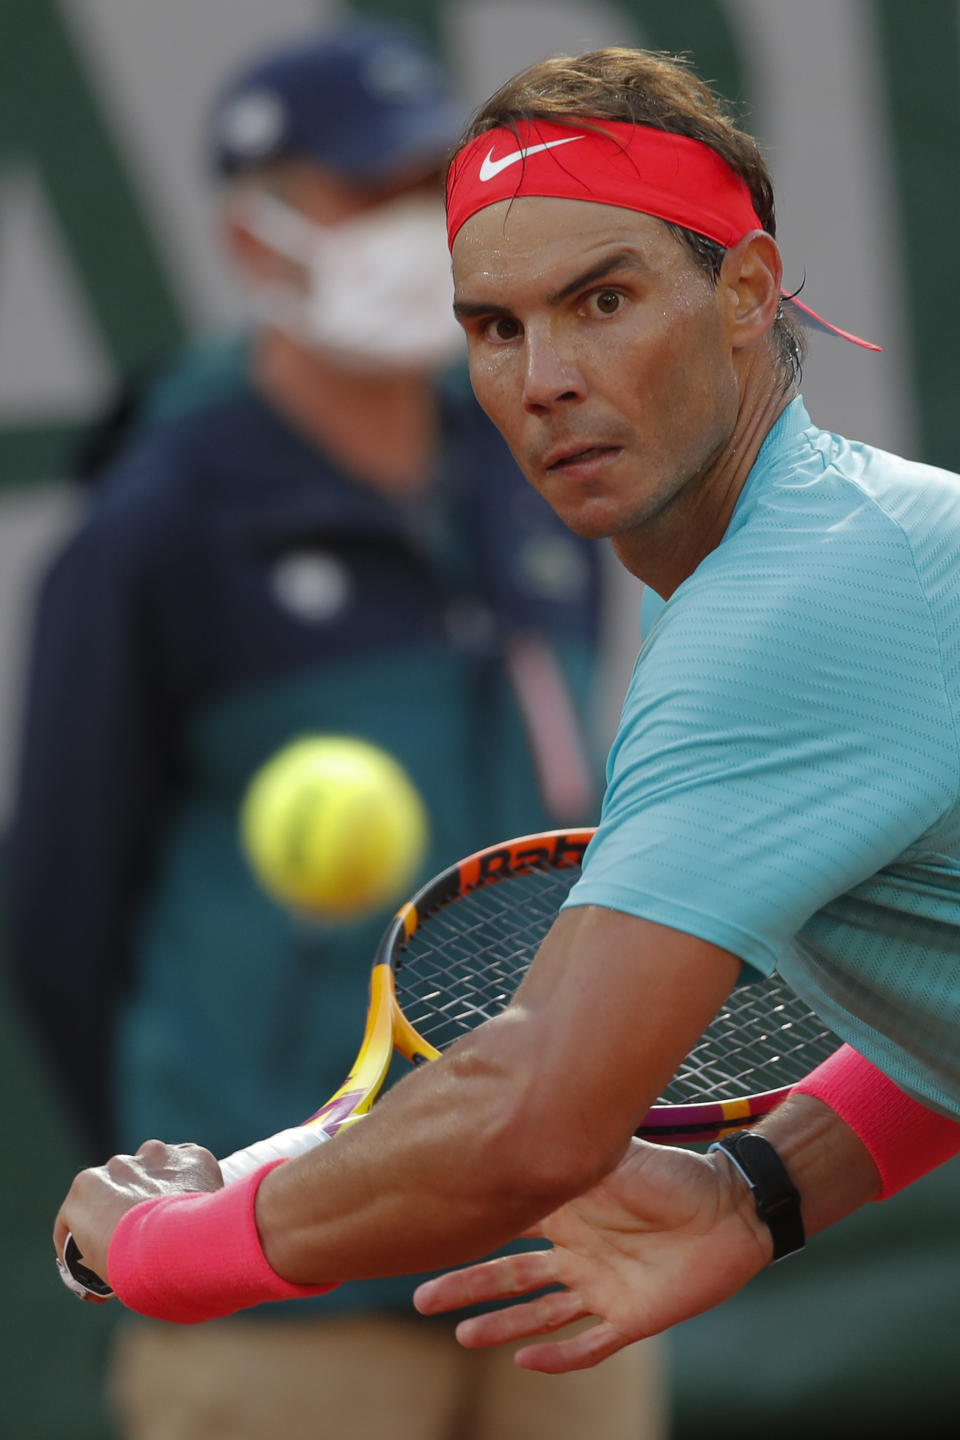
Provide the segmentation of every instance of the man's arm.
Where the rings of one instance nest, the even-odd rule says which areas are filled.
[[[719,1304],[740,1289],[773,1256],[770,1232],[758,1216],[750,1187],[722,1150],[706,1157],[635,1142],[616,1172],[593,1191],[548,1218],[537,1232],[553,1242],[554,1249],[499,1259],[438,1278],[419,1287],[415,1302],[423,1313],[436,1313],[483,1301],[519,1296],[551,1284],[565,1287],[562,1292],[461,1323],[457,1335],[466,1346],[491,1345],[547,1332],[568,1321],[594,1315],[598,1323],[569,1341],[528,1346],[515,1357],[525,1367],[557,1373],[594,1364],[620,1348]],[[960,1151],[960,1122],[934,1113],[901,1092],[853,1051],[844,1047],[753,1129],[773,1144],[799,1194],[803,1226],[809,1237],[871,1200],[881,1198]],[[832,1094],[836,1109],[823,1096]]]
[[[561,914],[510,1008],[392,1090],[367,1118],[315,1152],[269,1172],[256,1195],[256,1222],[265,1255],[280,1277],[305,1284],[416,1271],[477,1257],[504,1243],[615,1169],[638,1122],[732,988],[741,964],[732,954],[689,936],[615,911],[579,906]],[[103,1274],[109,1240],[117,1221],[145,1192],[90,1170],[77,1179],[62,1213],[58,1236],[70,1227],[91,1267]]]

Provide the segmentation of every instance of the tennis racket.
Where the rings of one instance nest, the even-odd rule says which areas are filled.
[[[369,1111],[380,1091],[396,1051],[412,1064],[434,1060],[459,1037],[496,1015],[509,1003],[579,873],[592,829],[543,832],[482,850],[441,872],[398,911],[381,940],[372,968],[368,1014],[361,1047],[349,1076],[331,1098],[307,1121],[231,1154],[219,1163],[227,1184],[270,1160],[305,1153]],[[664,1143],[708,1141],[748,1125],[766,1113],[839,1044],[837,1037],[776,976],[735,990],[636,1131],[643,1138]],[[60,1268],[66,1284],[78,1294],[110,1295],[110,1288],[84,1265],[70,1236]]]

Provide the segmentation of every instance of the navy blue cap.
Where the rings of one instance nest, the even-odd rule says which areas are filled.
[[[463,107],[454,100],[448,76],[424,44],[410,29],[361,19],[264,55],[228,83],[213,107],[212,162],[221,174],[229,175],[282,158],[303,157],[360,183],[375,183],[402,168],[441,162],[455,142],[464,119]]]

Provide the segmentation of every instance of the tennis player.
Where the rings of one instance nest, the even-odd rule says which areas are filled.
[[[610,539],[623,564],[668,602],[642,650],[610,757],[602,819],[579,880],[509,1009],[393,1090],[365,1121],[314,1152],[223,1190],[212,1155],[156,1142],[77,1177],[56,1224],[57,1248],[71,1228],[87,1260],[134,1309],[185,1322],[358,1277],[462,1263],[535,1226],[556,1249],[431,1281],[419,1294],[425,1311],[558,1281],[563,1288],[513,1311],[464,1323],[468,1343],[487,1343],[598,1316],[578,1337],[521,1351],[521,1364],[555,1372],[584,1366],[721,1301],[820,1228],[911,1181],[960,1149],[960,479],[818,430],[798,393],[803,343],[782,287],[771,180],[759,151],[686,67],[644,52],[616,49],[534,65],[484,106],[449,169],[448,212],[459,318],[467,335],[474,388],[532,484],[578,535]],[[704,1156],[632,1141],[633,1128],[734,985],[777,968],[847,1043],[756,1131]]]

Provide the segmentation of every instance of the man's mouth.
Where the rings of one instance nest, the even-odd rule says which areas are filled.
[[[545,469],[555,472],[568,469],[619,453],[621,447],[608,445],[596,445],[573,449],[569,449],[557,454],[552,459],[548,457]]]

